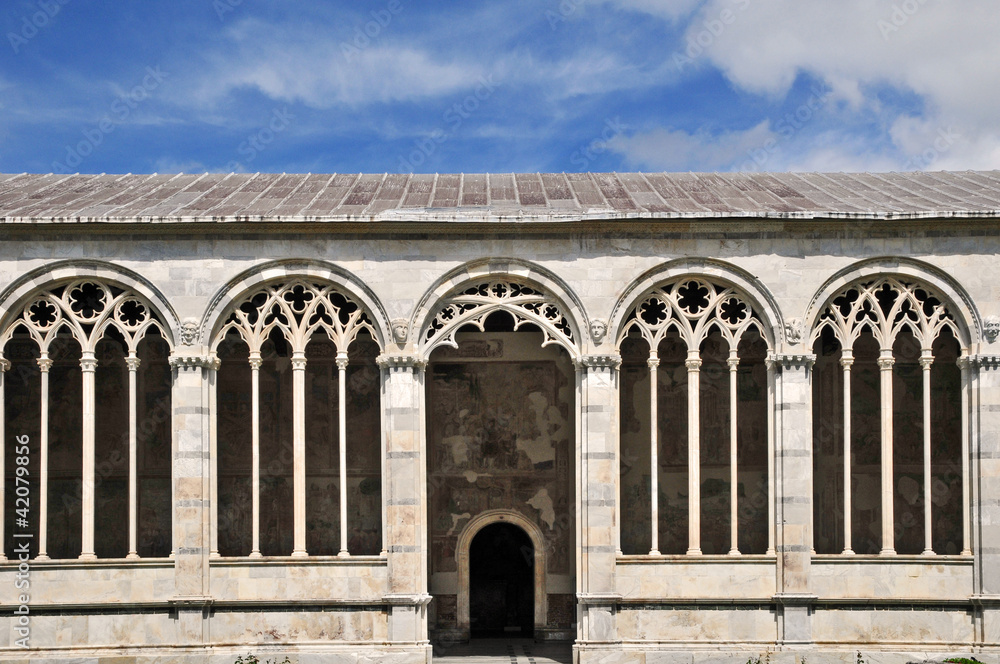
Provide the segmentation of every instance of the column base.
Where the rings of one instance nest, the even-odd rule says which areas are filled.
[[[132,560],[139,559],[140,557],[137,552],[132,551],[127,554],[126,559]]]
[[[308,557],[308,555],[307,551],[303,550],[296,550],[291,553],[291,557]]]
[[[93,561],[98,559],[95,553],[90,552],[86,552],[79,555],[78,560],[89,561]]]

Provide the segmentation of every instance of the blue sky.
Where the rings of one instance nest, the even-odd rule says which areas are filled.
[[[464,2],[196,0],[161,2],[86,0],[5,0],[0,11],[0,172],[488,172],[823,170],[874,171],[1000,168],[1000,14],[995,0],[474,0]]]

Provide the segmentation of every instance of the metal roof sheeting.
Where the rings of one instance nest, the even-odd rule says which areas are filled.
[[[672,173],[424,174],[218,174],[86,175],[0,174],[0,221],[7,223],[104,223],[273,222],[556,222],[573,220],[740,218],[775,219],[817,219],[826,218],[879,219],[968,218],[1000,216],[1000,171],[868,173]]]

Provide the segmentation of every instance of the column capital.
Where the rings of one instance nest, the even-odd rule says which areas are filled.
[[[393,354],[381,354],[376,359],[377,364],[382,368],[394,371],[402,371],[406,370],[413,371],[421,371],[425,369],[427,365],[427,360],[415,355]]]
[[[736,371],[740,363],[740,357],[731,357],[727,359],[727,363],[731,371]]]
[[[299,350],[297,351],[293,351],[290,361],[293,371],[303,371],[306,369],[307,359],[304,351]]]
[[[774,354],[772,357],[775,366],[783,370],[788,369],[809,369],[815,364],[816,358],[816,354]]]
[[[4,358],[0,357],[0,374],[5,372],[11,367],[10,361]]]
[[[342,350],[337,352],[335,361],[338,369],[342,370],[347,368],[349,363],[348,353]]]
[[[583,368],[589,370],[614,369],[621,365],[621,356],[616,354],[594,354],[592,355],[584,355],[574,360],[574,364],[579,368]]]
[[[701,359],[688,359],[685,361],[685,365],[688,371],[699,371],[703,363]]]
[[[881,371],[886,371],[891,370],[895,363],[895,359],[891,356],[887,357],[882,356],[877,359],[877,363]]]
[[[141,364],[141,360],[133,353],[126,357],[125,360],[126,365],[130,371],[136,371]]]
[[[926,356],[922,355],[918,361],[923,370],[929,371],[934,362],[933,356]]]
[[[851,354],[846,356],[842,356],[839,362],[840,366],[847,370],[855,363],[855,359]]]
[[[216,370],[221,366],[221,362],[215,354],[202,356],[194,355],[179,355],[175,353],[169,357],[168,362],[171,368],[183,371],[192,371],[200,369],[209,369]]]
[[[647,365],[650,370],[656,369],[660,365],[660,361],[658,357],[650,357],[647,361]]]
[[[81,370],[86,373],[91,373],[96,371],[98,362],[92,351],[84,351],[80,361]]]
[[[53,360],[47,357],[41,357],[36,359],[36,362],[42,372],[48,372],[53,364]]]

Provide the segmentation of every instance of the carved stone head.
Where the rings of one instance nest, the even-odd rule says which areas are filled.
[[[409,323],[407,319],[399,318],[391,321],[391,327],[393,338],[397,343],[401,344],[405,343],[408,337],[409,327]]]
[[[600,345],[602,342],[607,332],[607,322],[601,319],[593,319],[590,324],[590,334],[592,339],[595,344]]]
[[[787,340],[791,344],[798,344],[802,341],[804,334],[804,324],[801,318],[790,318],[785,321],[785,331]]]
[[[198,336],[199,328],[199,324],[197,320],[193,318],[187,318],[182,323],[180,332],[182,345],[190,346],[194,344]]]
[[[996,316],[991,316],[984,319],[983,323],[984,335],[988,342],[991,343],[995,342],[1000,334],[1000,317]]]

